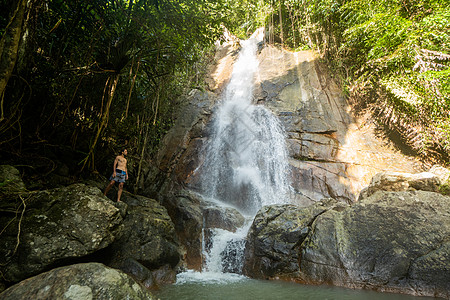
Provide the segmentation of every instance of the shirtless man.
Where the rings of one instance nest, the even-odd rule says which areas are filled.
[[[120,202],[121,194],[122,196],[123,187],[125,180],[128,180],[127,163],[127,159],[125,158],[127,154],[127,150],[125,148],[115,159],[113,167],[113,173],[110,178],[111,181],[104,191],[104,195],[106,196],[110,189],[114,186],[115,182],[119,182],[119,186],[118,195],[117,201]]]

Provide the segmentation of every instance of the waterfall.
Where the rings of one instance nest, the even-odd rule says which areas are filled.
[[[258,70],[258,61],[256,56],[258,43],[262,41],[263,31],[259,30],[248,40],[241,42],[242,48],[233,69],[232,75],[219,104],[213,115],[211,134],[206,150],[206,157],[201,171],[202,193],[217,203],[234,207],[249,219],[246,224],[234,233],[220,229],[213,229],[212,247],[205,254],[205,270],[215,272],[226,272],[239,273],[241,269],[246,236],[252,220],[258,210],[265,205],[287,202],[289,184],[287,179],[288,161],[288,154],[286,148],[284,130],[276,116],[262,105],[253,104],[253,92],[254,80]]]
[[[253,104],[253,94],[254,78],[258,70],[258,61],[256,57],[257,46],[262,34],[257,31],[249,40],[243,41],[240,55],[234,67],[231,79],[225,91],[221,102],[214,116],[210,142],[206,150],[206,156],[202,173],[202,185],[203,193],[207,196],[233,206],[248,215],[253,215],[264,205],[285,202],[285,196],[289,189],[286,173],[288,166],[288,156],[286,148],[284,131],[277,117],[270,111],[263,106]]]

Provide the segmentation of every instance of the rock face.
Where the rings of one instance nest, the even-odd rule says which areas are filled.
[[[398,172],[410,172],[423,171],[420,163],[404,156],[390,148],[374,134],[373,125],[363,120],[356,120],[350,113],[351,109],[338,86],[318,60],[318,55],[314,51],[290,52],[267,45],[263,45],[258,52],[259,72],[255,79],[254,98],[256,103],[266,106],[278,117],[286,132],[286,142],[290,156],[292,186],[298,197],[293,197],[295,203],[306,206],[327,197],[350,203],[354,202],[362,188],[368,185],[372,176],[381,171],[390,170]],[[208,141],[210,120],[215,107],[219,103],[221,91],[231,75],[232,64],[237,56],[236,47],[226,44],[217,50],[216,64],[210,69],[210,75],[207,80],[210,91],[193,90],[183,102],[188,103],[180,111],[176,123],[164,139],[156,161],[158,173],[147,176],[145,195],[152,196],[159,192],[163,195],[168,191],[187,188],[197,190],[201,187],[198,182],[204,157],[202,149]]]
[[[386,169],[405,172],[416,172],[416,163],[387,148],[375,137],[369,124],[360,122],[352,117],[349,106],[338,86],[318,60],[316,55],[313,51],[289,52],[266,45],[258,55],[260,63],[255,96],[258,102],[271,109],[279,118],[287,133],[287,144],[290,152],[292,172],[292,186],[299,193],[314,201],[329,197],[350,203],[355,201],[360,190],[369,183],[370,178],[381,170]]]
[[[244,274],[254,278],[264,279],[273,278],[280,278],[284,279],[297,278],[300,270],[298,263],[300,256],[300,246],[310,231],[311,223],[321,214],[331,209],[338,210],[344,209],[346,205],[335,200],[331,199],[326,199],[308,207],[301,207],[289,204],[283,205],[275,205],[263,207],[258,213],[255,218],[248,234],[245,252],[245,262],[243,270]]]
[[[197,177],[193,175],[194,171],[203,159],[202,149],[207,133],[206,128],[206,124],[211,112],[211,108],[213,104],[218,98],[216,94],[206,91],[192,90],[187,99],[183,99],[184,105],[180,108],[175,124],[161,142],[160,149],[156,158],[156,162],[157,168],[148,174],[146,174],[145,188],[142,195],[151,197],[164,195],[187,184],[193,186],[197,185]]]
[[[402,292],[418,295],[449,297],[450,293],[450,241],[450,198],[434,192],[420,191],[392,192],[378,191],[371,196],[363,199],[342,212],[329,211],[321,215],[315,220],[310,233],[302,245],[300,265],[301,275],[299,279],[304,282],[325,283],[344,286],[369,288],[384,291]]]
[[[126,196],[124,200],[128,203],[128,207],[127,214],[123,222],[124,228],[122,236],[113,242],[108,251],[111,256],[109,265],[120,269],[131,275],[148,287],[152,288],[162,283],[171,283],[175,281],[175,268],[180,261],[182,255],[180,251],[180,245],[177,238],[174,225],[168,214],[166,209],[155,200],[139,196]],[[157,275],[166,270],[163,281],[159,281]]]
[[[2,276],[5,281],[14,283],[72,259],[76,259],[93,253],[110,245],[123,231],[122,218],[118,209],[104,197],[99,189],[79,184],[67,187],[25,194],[20,197],[27,208],[23,211],[23,205],[18,208],[19,217],[13,220],[14,214],[8,215],[3,213],[0,217],[0,228],[7,228],[0,240],[0,261]],[[16,238],[20,232],[19,240]],[[23,216],[19,215],[22,210]]]
[[[89,300],[96,299],[100,300],[121,299],[154,299],[152,295],[138,284],[128,275],[120,271],[110,268],[98,263],[87,263],[68,266],[54,269],[23,281],[9,288],[0,294],[0,299],[56,299]]]

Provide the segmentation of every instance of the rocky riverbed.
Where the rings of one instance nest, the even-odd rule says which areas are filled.
[[[263,207],[255,217],[247,237],[243,272],[249,277],[286,280],[312,284],[326,284],[447,298],[450,294],[450,198],[441,193],[448,184],[449,171],[441,167],[429,168],[413,158],[404,155],[387,142],[374,134],[375,130],[369,119],[355,119],[338,86],[320,63],[315,53],[309,51],[293,53],[261,44],[258,53],[260,70],[255,81],[255,104],[267,106],[279,118],[285,129],[289,153],[290,175],[293,191],[283,205]],[[160,285],[174,282],[176,273],[187,268],[201,270],[203,263],[203,247],[207,247],[211,230],[219,229],[234,231],[243,224],[244,218],[237,210],[220,206],[200,195],[200,168],[204,159],[203,146],[208,142],[210,121],[237,54],[236,44],[230,43],[218,48],[215,66],[210,67],[209,90],[192,90],[185,98],[175,125],[163,140],[153,169],[144,171],[145,188],[140,196],[124,192],[123,203],[117,203],[104,196],[100,189],[107,183],[87,181],[48,190],[29,191],[18,170],[12,166],[0,166],[0,273],[0,299],[35,298],[59,298],[76,293],[84,299],[122,299],[125,294],[132,299],[152,299],[150,290]]]

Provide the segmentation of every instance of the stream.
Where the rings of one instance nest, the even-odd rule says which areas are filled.
[[[363,290],[355,290],[330,286],[314,286],[288,282],[278,281],[256,280],[248,278],[244,276],[230,273],[223,273],[201,272],[188,271],[177,276],[177,283],[172,285],[165,286],[160,290],[154,293],[160,300],[217,300],[221,299],[234,300],[246,300],[250,299],[255,300],[274,300],[278,299],[283,300],[297,299],[308,300],[408,300],[433,299],[428,297],[418,297],[407,295],[388,293],[381,293],[373,291]]]

